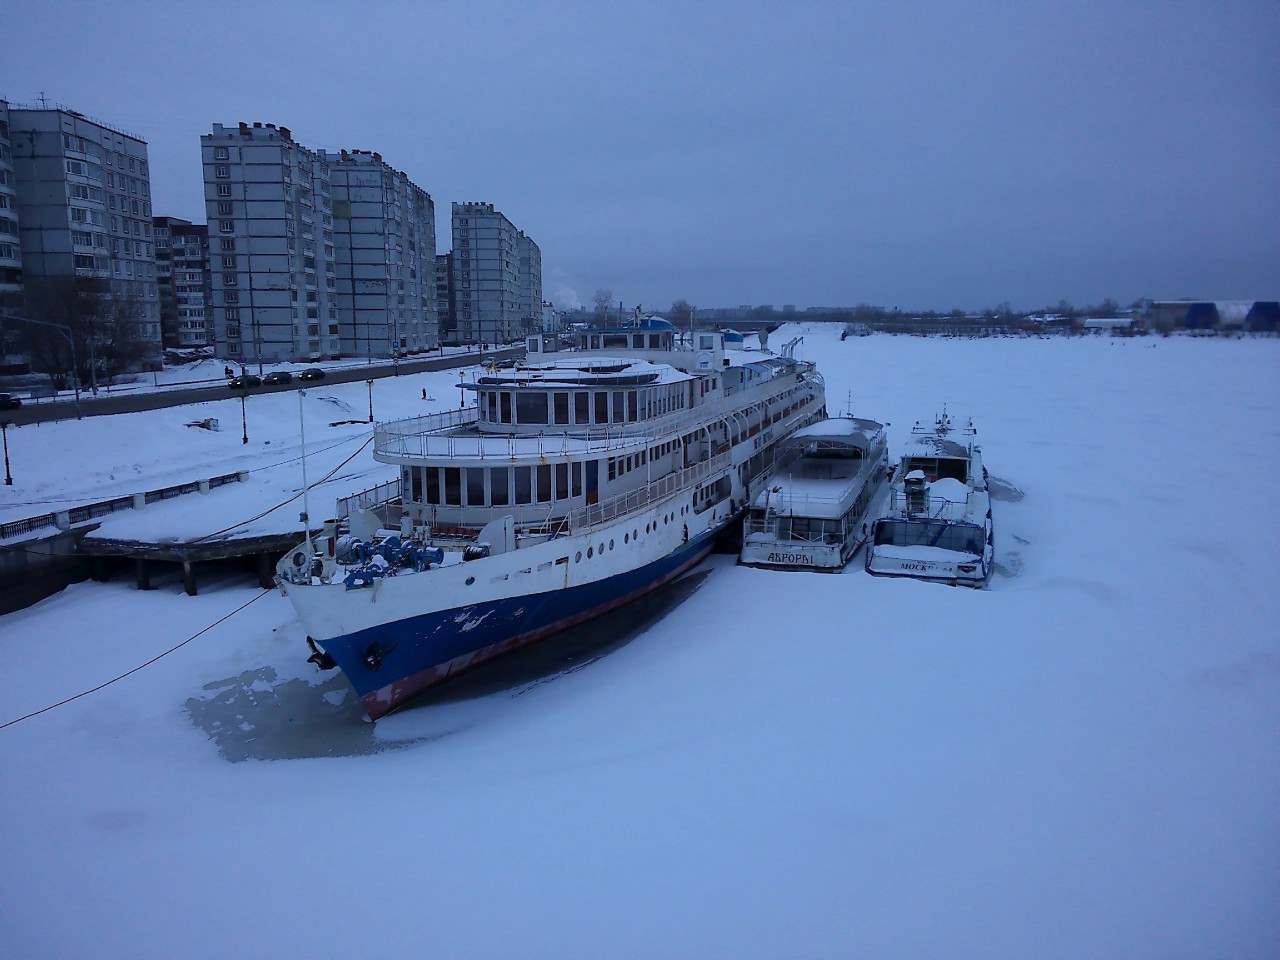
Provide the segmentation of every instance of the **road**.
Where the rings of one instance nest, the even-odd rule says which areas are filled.
[[[305,383],[296,378],[289,384],[259,386],[245,391],[233,391],[224,384],[91,398],[82,393],[81,414],[86,417],[135,412],[236,397],[243,393],[251,395],[294,390],[304,387],[367,380],[468,366],[477,363],[479,353],[465,353],[432,358],[413,359],[364,367],[344,367],[328,369],[324,380]],[[19,409],[0,411],[0,418],[14,426],[77,418],[76,405],[73,400],[60,400],[55,402],[28,403]],[[504,359],[523,355],[522,346],[484,353],[484,357]]]

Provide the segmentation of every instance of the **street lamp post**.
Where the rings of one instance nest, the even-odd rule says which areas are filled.
[[[242,444],[248,444],[247,429],[246,397],[243,393],[240,398],[242,406]]]
[[[8,448],[7,443],[7,429],[11,424],[7,420],[0,422],[0,431],[3,435],[3,445],[5,472],[5,485],[13,486],[13,479],[11,474]]]
[[[366,381],[368,388],[369,418],[369,422],[371,425],[374,421],[372,389],[374,384],[374,379],[369,379]]]

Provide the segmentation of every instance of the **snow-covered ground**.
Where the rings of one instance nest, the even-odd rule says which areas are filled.
[[[250,471],[248,482],[224,486],[201,498],[198,511],[189,496],[109,517],[112,536],[125,527],[142,531],[157,526],[181,525],[175,535],[195,528],[203,534],[251,514],[301,489],[298,393],[287,391],[246,396],[245,410],[250,443],[243,444],[241,401],[235,398],[120,415],[28,425],[8,431],[14,485],[0,487],[0,522],[35,515],[85,503],[243,470]],[[306,388],[303,403],[307,436],[309,481],[315,481],[356,451],[372,432],[367,422],[370,390],[364,381],[341,384],[320,383]],[[373,380],[373,410],[378,421],[455,409],[464,397],[456,387],[460,372],[469,379],[475,368],[464,368]],[[395,469],[372,461],[372,443],[315,495],[331,500],[395,477]],[[292,505],[258,523],[257,531],[297,525],[298,509]],[[187,425],[212,418],[218,420],[218,431]]]
[[[719,556],[658,599],[595,628],[614,643],[561,672],[466,699],[444,698],[367,726],[338,676],[313,673],[289,606],[274,592],[155,665],[94,694],[0,732],[0,944],[6,957],[254,957],[401,954],[458,957],[1272,957],[1280,940],[1280,762],[1280,594],[1274,587],[1280,520],[1264,500],[1280,465],[1280,343],[1261,341],[856,338],[841,344],[833,330],[808,332],[799,352],[820,362],[833,411],[851,391],[856,413],[890,422],[891,450],[942,403],[977,420],[988,468],[1007,485],[996,505],[998,575],[984,592],[865,576],[857,564],[843,576],[747,570]],[[188,599],[174,579],[143,595],[120,583],[85,583],[0,622],[2,723],[139,664],[255,596],[247,578],[230,572]],[[122,427],[142,460],[186,432]],[[234,455],[239,418],[225,412],[207,462]],[[271,420],[286,445],[297,414],[289,396]]]

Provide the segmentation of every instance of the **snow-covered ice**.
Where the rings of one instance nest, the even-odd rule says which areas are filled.
[[[997,574],[986,592],[863,575],[858,557],[845,576],[752,570],[716,556],[656,612],[615,616],[607,628],[628,641],[582,657],[571,669],[469,698],[449,697],[364,725],[340,677],[313,672],[292,610],[275,592],[167,658],[100,692],[0,732],[0,944],[6,957],[254,957],[401,954],[458,957],[1272,957],[1280,940],[1280,763],[1280,594],[1274,587],[1280,523],[1255,481],[1280,470],[1280,341],[854,338],[810,329],[799,351],[821,363],[833,413],[851,390],[856,414],[889,422],[890,455],[897,456],[914,420],[931,418],[944,400],[955,417],[975,417],[996,494]],[[115,675],[194,633],[258,592],[230,572],[186,598],[174,579],[145,594],[120,583],[84,583],[0,621],[0,723]],[[134,431],[136,460],[159,459],[171,430]],[[273,428],[287,445],[296,418],[284,409]]]

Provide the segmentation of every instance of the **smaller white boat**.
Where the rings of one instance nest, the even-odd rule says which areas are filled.
[[[744,526],[740,562],[746,565],[782,569],[802,569],[838,572],[865,541],[869,532],[866,518],[887,478],[889,468],[885,426],[869,419],[838,417],[820,421],[797,431],[787,440],[780,454],[779,464],[753,502]]]
[[[866,572],[884,576],[901,576],[983,588],[990,578],[994,560],[992,512],[980,447],[974,441],[976,431],[971,422],[957,435],[945,411],[929,429],[916,425],[893,482],[887,514],[875,522],[865,561]]]

